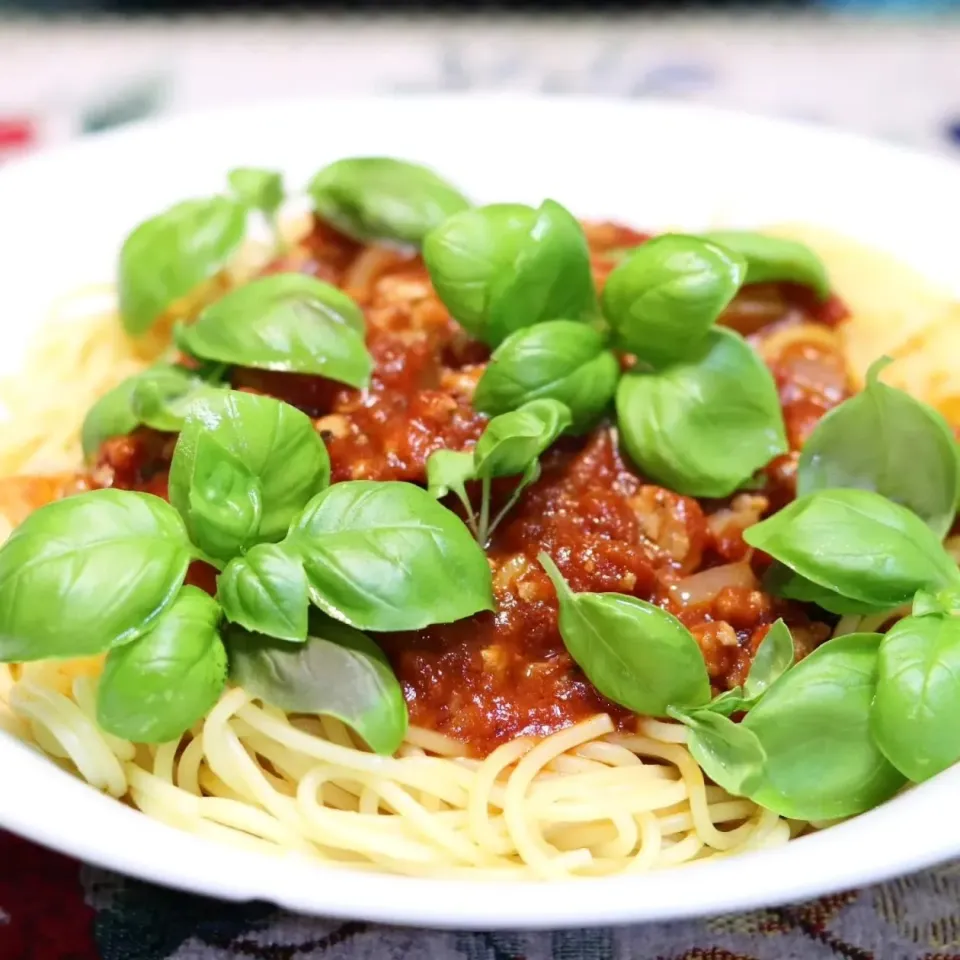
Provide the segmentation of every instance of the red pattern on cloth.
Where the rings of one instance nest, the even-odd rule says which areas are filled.
[[[79,877],[80,866],[74,861],[0,830],[0,960],[98,960],[99,954],[93,936],[94,911],[85,901]]]

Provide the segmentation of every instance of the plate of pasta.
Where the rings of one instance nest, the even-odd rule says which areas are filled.
[[[327,915],[477,929],[644,921],[780,902],[852,886],[960,855],[955,800],[960,783],[960,453],[960,275],[952,236],[960,216],[960,171],[951,163],[816,129],[682,105],[485,98],[282,102],[139,125],[14,165],[0,173],[0,246],[7,252],[0,357],[0,825],[93,862],[180,888]]]

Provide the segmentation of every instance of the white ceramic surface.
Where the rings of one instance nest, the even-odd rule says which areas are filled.
[[[798,219],[834,228],[895,254],[960,294],[960,166],[821,130],[670,104],[478,98],[287,102],[143,125],[47,154],[0,171],[0,371],[15,368],[31,330],[58,295],[110,277],[118,244],[136,221],[179,199],[221,189],[227,169],[237,164],[281,167],[296,185],[332,158],[365,153],[392,154],[431,163],[481,201],[558,199],[584,217],[615,217],[642,227],[748,225]],[[776,850],[629,879],[585,880],[554,885],[427,881],[328,869],[297,859],[269,858],[212,844],[164,826],[88,788],[13,739],[0,734],[0,825],[77,857],[152,881],[225,898],[270,900],[292,909],[332,916],[458,928],[553,927],[644,921],[749,908],[861,885],[960,855],[960,765],[865,816]]]

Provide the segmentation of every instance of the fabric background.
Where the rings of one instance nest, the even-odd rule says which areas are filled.
[[[573,22],[326,21],[65,23],[54,26],[0,20],[0,160],[147,116],[280,95],[496,90],[686,99],[839,126],[960,158],[960,22],[894,23],[815,20],[646,20],[621,17]],[[173,892],[86,867],[0,831],[0,960],[599,960],[960,960],[960,864],[948,865],[901,881],[795,906],[699,921],[607,930],[525,934],[443,933],[299,918],[262,904],[227,904]]]

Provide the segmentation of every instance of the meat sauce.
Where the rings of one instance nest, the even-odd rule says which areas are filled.
[[[678,616],[691,630],[702,649],[712,684],[720,691],[741,682],[769,625],[781,615],[791,628],[801,657],[829,636],[830,625],[810,619],[809,608],[765,595],[758,578],[767,559],[748,550],[740,535],[743,528],[793,498],[797,451],[819,418],[849,395],[847,372],[838,344],[828,335],[788,337],[767,359],[776,379],[792,451],[767,467],[759,489],[722,501],[697,501],[647,482],[619,455],[614,429],[604,424],[587,438],[560,441],[544,458],[542,478],[523,495],[494,536],[489,548],[497,610],[418,632],[378,636],[403,686],[413,723],[462,739],[478,756],[522,734],[543,735],[598,712],[607,712],[621,725],[632,722],[628,713],[599,696],[570,657],[558,632],[556,594],[535,556],[548,550],[575,591],[616,591],[654,602]],[[489,352],[469,339],[434,295],[420,259],[380,248],[362,248],[319,223],[301,249],[267,269],[273,272],[294,269],[312,273],[349,291],[364,308],[375,369],[370,389],[360,392],[318,377],[240,369],[234,373],[233,386],[282,398],[313,416],[330,452],[333,479],[403,480],[424,484],[426,458],[437,448],[470,449],[487,420],[472,409],[471,398]],[[836,300],[817,305],[804,289],[768,284],[744,290],[722,320],[749,337],[761,351],[786,329],[826,331],[844,316]],[[147,490],[165,497],[171,438],[142,431],[105,444],[89,483]],[[586,226],[597,284],[601,285],[617,260],[607,252],[642,243],[646,236],[613,224]],[[190,581],[212,589],[212,571],[195,564]]]

